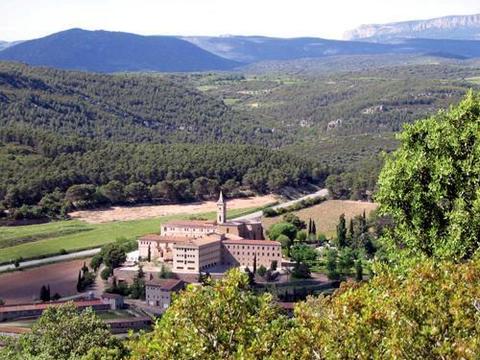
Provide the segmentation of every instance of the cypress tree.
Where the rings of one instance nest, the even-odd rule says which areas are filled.
[[[312,235],[313,233],[316,237],[317,233],[316,228],[316,224],[314,220],[312,222]]]
[[[46,298],[47,289],[46,289],[45,285],[42,285],[40,292],[40,300],[43,302],[47,301]]]
[[[347,231],[346,228],[346,223],[345,216],[346,215],[342,214],[339,219],[339,223],[337,226],[337,243],[338,247],[342,248],[346,246],[347,245],[346,236]]]
[[[357,282],[359,282],[363,280],[363,269],[361,260],[357,260],[355,263],[355,278]]]
[[[354,223],[353,218],[351,218],[349,224],[348,239],[349,237],[350,243],[351,244],[353,244],[355,239],[354,227]]]
[[[82,291],[82,281],[81,270],[79,270],[77,282],[76,288],[78,293]]]
[[[151,250],[150,243],[148,247],[147,261],[150,262],[151,262]]]
[[[256,253],[254,253],[253,266],[253,274],[256,274],[257,270],[257,264]]]
[[[47,301],[50,301],[51,299],[50,291],[50,287],[48,283],[46,294]]]

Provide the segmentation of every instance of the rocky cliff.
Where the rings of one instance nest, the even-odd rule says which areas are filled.
[[[381,24],[363,25],[344,34],[344,38],[348,40],[361,40],[383,42],[388,42],[403,38],[420,38],[443,39],[480,40],[480,14],[475,15],[457,16],[450,16],[426,20],[411,21],[385,24]]]

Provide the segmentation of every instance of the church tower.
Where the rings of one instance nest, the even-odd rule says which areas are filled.
[[[220,224],[224,224],[226,221],[226,203],[223,197],[223,193],[224,192],[220,191],[220,195],[218,200],[217,203],[217,223]]]

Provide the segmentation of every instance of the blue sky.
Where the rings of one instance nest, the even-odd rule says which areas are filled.
[[[327,0],[146,0],[0,0],[0,39],[9,41],[35,38],[66,29],[76,27],[93,30],[98,29],[130,32],[148,35],[217,35],[225,34],[278,36],[282,37],[311,36],[340,39],[344,31],[366,23],[379,23],[436,17],[441,16],[480,13],[480,0]]]

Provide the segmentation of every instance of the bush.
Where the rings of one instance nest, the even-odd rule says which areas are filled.
[[[276,240],[278,239],[280,235],[282,235],[286,236],[292,241],[294,240],[297,234],[297,228],[293,225],[289,223],[279,223],[272,225],[267,232],[267,234],[271,240]]]
[[[277,260],[273,260],[271,263],[270,269],[271,271],[275,271],[277,268],[278,264]]]
[[[23,260],[23,257],[19,257],[15,259],[13,263],[15,267],[15,268],[19,268],[20,264]]]
[[[320,197],[315,197],[302,200],[290,206],[274,209],[270,207],[263,210],[263,215],[266,217],[274,217],[294,211],[296,211],[316,205],[326,200],[326,198],[319,196]]]
[[[266,267],[262,265],[258,268],[257,273],[259,276],[264,277],[267,271],[267,269],[265,268]]]
[[[101,272],[101,274],[100,275],[103,280],[108,280],[109,278],[113,273],[113,272],[112,268],[108,267],[105,267]]]
[[[300,303],[295,309],[294,328],[285,332],[277,348],[277,358],[282,358],[280,354],[291,354],[295,348],[295,359],[310,358],[309,354],[315,353],[322,359],[475,359],[480,352],[478,312],[475,305],[480,297],[480,260],[461,263],[425,261],[400,274],[392,269],[384,268],[377,268],[377,275],[368,282],[357,283],[353,282],[343,283],[334,296],[310,298],[304,303]]]

